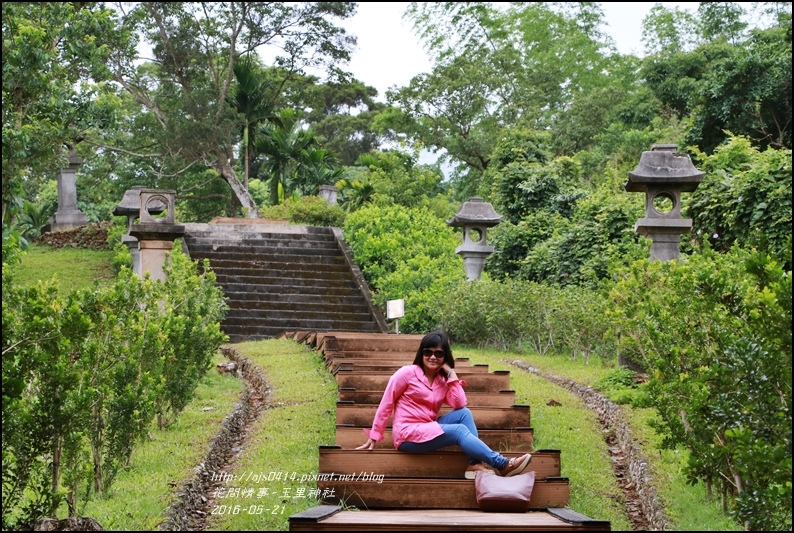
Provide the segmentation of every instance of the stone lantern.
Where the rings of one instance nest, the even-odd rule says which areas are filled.
[[[502,216],[496,213],[491,204],[478,197],[473,197],[463,203],[454,217],[447,222],[450,226],[463,228],[463,244],[455,250],[464,260],[464,266],[469,280],[480,279],[486,257],[494,251],[493,247],[487,245],[487,228],[495,226],[501,222]]]
[[[69,156],[69,163],[68,167],[61,169],[57,175],[58,207],[56,213],[50,218],[49,231],[64,231],[73,229],[87,224],[87,216],[77,208],[76,174],[77,170],[83,163],[82,158],[76,156],[74,150],[71,150]]]
[[[627,192],[646,192],[646,216],[635,223],[635,231],[650,238],[652,242],[650,253],[650,260],[666,261],[678,258],[681,235],[692,230],[692,219],[681,219],[681,192],[693,192],[702,180],[704,173],[697,170],[692,163],[689,155],[677,152],[677,145],[653,145],[651,151],[643,151],[637,168],[629,173],[629,181],[623,185]]]
[[[138,240],[138,247],[140,258],[139,277],[149,270],[151,279],[165,280],[164,266],[166,259],[166,255],[172,251],[174,241],[184,235],[185,227],[175,223],[175,191],[142,188],[138,190],[139,202],[139,224],[131,224],[129,235]]]
[[[133,270],[137,275],[142,276],[138,239],[129,234],[132,229],[136,219],[139,218],[141,208],[140,191],[147,188],[143,186],[134,186],[126,191],[122,200],[113,210],[113,216],[127,216],[127,234],[122,236],[122,243],[128,247],[132,258],[132,266]],[[157,215],[165,211],[166,207],[163,203],[152,207],[151,212]]]
[[[327,203],[331,206],[336,205],[337,201],[338,189],[335,185],[319,185],[319,196],[325,199]]]

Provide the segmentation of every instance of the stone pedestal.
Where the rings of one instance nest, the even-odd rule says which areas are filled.
[[[127,246],[131,256],[132,262],[132,271],[140,277],[142,277],[143,272],[141,269],[141,263],[138,239],[127,234],[122,236],[122,243]]]
[[[87,224],[87,216],[77,208],[76,181],[76,172],[82,163],[82,159],[72,154],[69,157],[69,166],[59,171],[57,177],[58,199],[58,207],[56,212],[50,219],[50,231],[64,231],[73,229]]]
[[[173,249],[173,242],[184,235],[185,231],[184,226],[174,223],[175,212],[174,207],[175,191],[150,189],[136,189],[130,195],[134,202],[136,195],[139,201],[139,209],[138,218],[141,223],[131,224],[127,242],[132,254],[132,239],[136,239],[139,256],[139,270],[135,272],[142,278],[149,271],[151,279],[165,281],[166,277],[164,269],[168,255]]]

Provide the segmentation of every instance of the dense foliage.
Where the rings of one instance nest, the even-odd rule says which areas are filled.
[[[166,283],[140,279],[125,268],[112,285],[73,292],[61,298],[53,281],[22,289],[13,285],[13,265],[3,262],[3,430],[3,487],[2,520],[4,529],[31,527],[36,519],[51,515],[65,499],[72,516],[80,500],[95,492],[107,490],[120,468],[124,467],[136,442],[144,436],[155,415],[162,421],[179,413],[191,398],[199,379],[208,371],[212,357],[225,338],[219,326],[226,307],[211,271],[198,275],[196,265],[176,250],[172,255]]]
[[[734,248],[723,255],[707,248],[680,261],[660,262],[641,261],[622,271],[610,292],[611,305],[606,309],[624,348],[652,374],[649,391],[660,418],[659,427],[671,448],[683,443],[691,452],[688,472],[692,479],[723,486],[737,498],[732,513],[752,530],[791,529],[791,485],[792,273],[766,254]],[[787,257],[790,262],[791,240],[789,236]]]
[[[453,251],[459,240],[451,227],[442,219],[427,209],[419,208],[411,209],[398,205],[377,206],[373,204],[348,215],[344,228],[345,238],[370,285],[375,292],[374,303],[385,307],[387,300],[405,299],[405,318],[399,320],[402,332],[419,332],[431,330],[438,326],[437,317],[438,310],[448,298],[448,288],[464,277],[462,261]]]

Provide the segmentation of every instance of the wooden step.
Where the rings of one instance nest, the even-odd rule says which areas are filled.
[[[515,404],[515,390],[501,390],[494,392],[465,392],[469,407],[478,407],[482,406],[499,407],[509,407]],[[351,401],[357,404],[379,404],[384,391],[374,390],[361,390],[353,388],[339,388],[339,401]]]
[[[334,350],[324,350],[323,353],[326,357],[339,357],[361,359],[368,359],[372,358],[376,359],[389,358],[396,360],[405,360],[412,362],[416,356],[417,348],[409,351],[346,351],[342,352]]]
[[[413,351],[414,355],[425,335],[401,335],[381,334],[377,337],[365,337],[353,334],[346,336],[337,334],[332,336],[324,336],[321,343],[318,348],[322,350],[334,350],[338,352],[353,351]]]
[[[420,510],[347,510],[337,505],[320,505],[289,517],[289,531],[501,531],[523,532],[528,531],[611,531],[610,521],[595,520],[565,508],[551,508],[541,511],[532,511],[525,513],[487,513],[477,510],[424,509]]]
[[[530,407],[526,405],[514,405],[509,407],[470,407],[475,422],[478,429],[507,429],[515,427],[530,427]],[[365,427],[372,424],[378,406],[370,404],[357,404],[346,402],[337,402],[336,411],[336,424],[345,424]],[[452,410],[448,405],[441,408],[441,415],[448,413]],[[391,428],[391,416],[386,426]]]
[[[462,479],[469,460],[462,451],[449,451],[445,449],[427,453],[408,453],[395,450],[371,450],[367,451],[346,449],[336,446],[321,446],[319,452],[319,471],[347,475],[351,474],[374,473],[389,478]],[[560,476],[561,471],[560,450],[541,450],[533,453],[526,471],[535,471],[537,480]],[[520,456],[522,452],[503,452],[504,457],[512,458]]]
[[[481,440],[492,449],[500,452],[507,451],[533,452],[533,429],[529,427],[517,427],[510,429],[486,429],[478,428],[478,435]],[[336,445],[346,449],[353,449],[365,443],[367,439],[363,426],[337,425],[336,430]],[[392,434],[390,429],[385,429],[383,440],[375,443],[375,449],[383,449],[394,450]],[[451,446],[443,450],[461,450],[456,446]],[[370,430],[371,420],[369,425],[365,428]]]
[[[370,476],[368,480],[356,479],[365,477],[360,473],[355,476],[321,472],[318,476],[317,488],[322,491],[322,504],[338,504],[344,502],[344,506],[353,506],[367,509],[479,509],[475,495],[474,480],[458,479],[396,479],[380,478],[378,472],[374,471],[364,474]],[[536,481],[530,501],[530,509],[537,510],[549,507],[566,507],[569,499],[569,482],[567,478],[559,478],[548,477],[543,480]]]
[[[469,373],[464,369],[456,373],[460,379],[468,382],[464,391],[493,392],[510,388],[510,371],[496,371],[488,373]],[[336,377],[338,387],[353,388],[365,390],[385,390],[388,381],[393,373],[385,372],[360,372],[338,371]]]
[[[351,363],[355,365],[366,365],[371,364],[377,366],[397,365],[404,366],[413,364],[413,357],[409,358],[396,358],[386,355],[367,357],[351,356],[335,354],[323,357],[327,366],[332,367],[344,363]],[[455,369],[466,367],[467,368],[475,366],[471,364],[468,358],[455,358]],[[477,366],[486,366],[488,365],[475,365]]]
[[[335,359],[331,364],[329,368],[334,373],[342,370],[354,372],[386,372],[393,373],[401,368],[412,364],[412,362],[405,363],[399,362],[357,362],[350,360],[345,360],[339,361]],[[483,374],[488,373],[488,365],[479,365],[469,366],[466,364],[458,366],[456,363],[455,371],[459,374],[463,372],[470,373],[479,373]]]

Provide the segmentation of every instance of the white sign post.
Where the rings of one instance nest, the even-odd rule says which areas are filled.
[[[399,335],[399,328],[398,319],[404,316],[404,302],[403,298],[398,300],[393,300],[387,301],[387,319],[395,319],[395,333]]]

